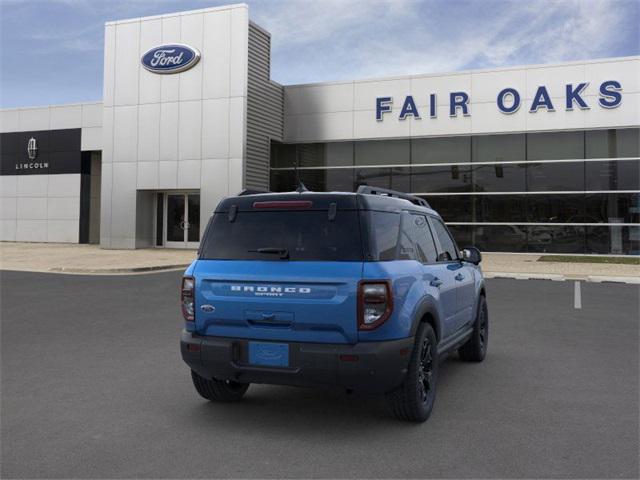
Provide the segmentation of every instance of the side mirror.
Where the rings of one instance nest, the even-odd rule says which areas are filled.
[[[482,260],[482,256],[480,251],[478,248],[472,246],[466,247],[461,251],[463,260],[476,265],[480,264]]]

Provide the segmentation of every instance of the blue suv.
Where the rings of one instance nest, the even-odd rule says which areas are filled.
[[[345,389],[385,394],[390,411],[401,420],[425,421],[431,413],[435,399],[439,360],[455,349],[463,360],[481,362],[486,354],[488,335],[488,315],[480,252],[473,246],[460,251],[440,216],[423,199],[389,190],[364,186],[355,193],[319,193],[303,190],[287,193],[245,193],[222,200],[209,221],[196,259],[186,270],[181,289],[182,312],[186,322],[181,339],[181,355],[190,368],[195,390],[207,400],[228,402],[241,399],[251,383],[305,386],[338,386]]]

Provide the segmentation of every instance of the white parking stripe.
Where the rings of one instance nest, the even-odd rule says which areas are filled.
[[[580,309],[582,308],[581,295],[581,282],[579,281],[575,281],[574,286],[574,308],[576,309]]]

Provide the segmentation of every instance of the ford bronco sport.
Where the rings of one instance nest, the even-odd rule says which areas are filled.
[[[439,359],[455,349],[463,360],[478,362],[485,358],[488,336],[488,315],[484,282],[480,267],[480,252],[472,246],[460,252],[442,219],[423,199],[384,189],[363,186],[355,193],[317,193],[304,190],[288,193],[246,193],[224,199],[217,207],[205,231],[197,259],[188,267],[182,280],[181,295],[182,312],[186,322],[181,339],[181,355],[190,368],[196,392],[210,401],[238,401],[252,383],[306,386],[337,386],[350,390],[385,393],[391,413],[403,420],[425,421],[431,413],[435,398]]]

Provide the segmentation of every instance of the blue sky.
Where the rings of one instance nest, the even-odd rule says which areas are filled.
[[[489,67],[565,61],[640,54],[640,0],[568,0],[560,1],[514,0],[510,1],[454,0],[415,1],[403,0],[249,0],[250,18],[272,33],[272,78],[283,84],[305,83],[396,75],[445,72]],[[229,4],[234,1],[162,0],[0,0],[0,107],[28,106],[102,100],[103,24],[107,21]]]

